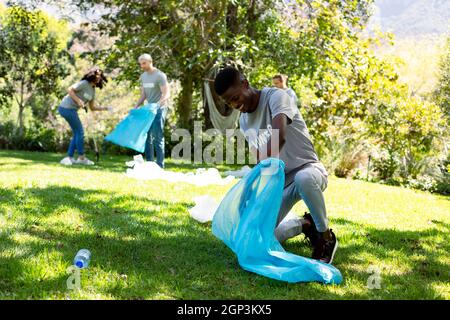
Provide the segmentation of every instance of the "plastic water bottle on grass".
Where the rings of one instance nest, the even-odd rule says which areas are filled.
[[[89,264],[91,256],[91,252],[89,250],[85,249],[82,249],[78,251],[74,259],[74,265],[81,269],[82,268],[87,268]]]

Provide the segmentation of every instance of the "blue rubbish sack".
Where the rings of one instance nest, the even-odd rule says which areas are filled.
[[[312,259],[299,256],[285,251],[274,235],[277,218],[281,204],[285,178],[283,161],[274,158],[270,158],[262,161],[256,166],[229,191],[223,199],[214,215],[212,226],[212,231],[215,236],[223,241],[237,256],[239,263],[243,269],[271,278],[294,283],[315,281],[330,284],[339,284],[342,280],[342,276],[339,270],[333,266]]]
[[[110,134],[105,137],[105,140],[118,145],[135,150],[141,153],[145,152],[145,143],[147,139],[147,134],[154,119],[159,105],[155,103],[150,104],[147,104],[138,109],[134,109],[130,110],[129,115],[122,120]]]

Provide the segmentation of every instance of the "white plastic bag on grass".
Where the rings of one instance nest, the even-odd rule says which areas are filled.
[[[236,171],[230,170],[232,171],[227,171],[226,170],[225,175],[229,176],[233,176],[237,178],[241,178],[245,176],[247,173],[251,171],[251,169],[248,165],[244,165],[240,170],[234,170]]]
[[[234,180],[234,176],[229,176],[225,178],[222,178],[219,171],[215,168],[211,168],[207,169],[203,168],[196,169],[196,171],[187,173],[177,172],[161,169],[155,162],[149,161],[143,161],[142,156],[135,156],[134,161],[126,162],[127,166],[134,166],[126,170],[126,175],[129,177],[141,180],[154,180],[159,179],[171,182],[183,182],[193,184],[197,186],[218,185],[224,185],[228,184]]]
[[[215,200],[215,199],[208,195],[204,195],[193,198],[195,202],[195,206],[190,209],[189,210],[190,215],[195,219],[201,223],[205,223],[212,220],[217,209],[219,204]]]
[[[144,163],[144,160],[141,154],[134,156],[132,161],[127,161],[126,164],[127,167],[132,167],[139,163],[141,164]]]

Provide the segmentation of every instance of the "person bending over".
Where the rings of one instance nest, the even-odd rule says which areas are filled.
[[[92,111],[101,111],[110,110],[110,108],[97,106],[95,102],[95,88],[102,89],[107,80],[103,73],[103,71],[97,67],[93,67],[84,75],[80,81],[68,88],[68,93],[63,99],[58,109],[59,114],[68,122],[73,132],[73,136],[69,145],[67,157],[61,160],[61,164],[68,165],[76,164],[93,165],[94,163],[85,156],[84,149],[84,132],[83,127],[78,115],[78,110],[81,108],[87,110],[86,103]],[[78,152],[78,158],[75,160],[74,156],[75,150]]]
[[[280,158],[285,164],[285,184],[282,197],[282,202],[277,221],[275,235],[280,243],[302,233],[308,238],[313,248],[312,258],[327,263],[331,263],[337,248],[338,243],[335,235],[328,225],[327,214],[323,192],[327,188],[328,174],[325,168],[320,162],[312,144],[307,127],[298,109],[285,91],[277,88],[264,88],[260,90],[251,87],[247,79],[236,69],[232,67],[226,67],[217,74],[214,84],[215,91],[220,96],[232,107],[240,111],[240,127],[249,143],[256,152],[258,161],[262,160],[266,157],[273,157]],[[303,200],[311,213],[294,219],[284,219],[292,208],[299,200]],[[271,133],[278,131],[278,150],[272,150],[272,134],[266,135],[266,140],[254,135],[248,134],[248,132],[260,132],[260,130]]]

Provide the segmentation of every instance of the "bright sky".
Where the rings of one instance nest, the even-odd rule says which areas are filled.
[[[94,20],[99,17],[99,10],[92,10],[87,13],[83,13],[74,5],[70,4],[71,0],[60,0],[61,3],[65,4],[60,6],[56,5],[50,5],[46,3],[42,3],[38,5],[38,8],[44,11],[50,15],[57,18],[65,18],[71,20],[71,24],[77,25],[82,22],[91,21],[89,20]],[[0,4],[6,5],[7,0],[0,0]]]
[[[53,1],[48,0],[44,1],[39,1],[42,3],[37,7],[47,12],[48,14],[57,18],[69,18],[72,24],[77,25],[82,22],[92,22],[99,18],[101,13],[107,12],[103,8],[103,11],[99,6],[87,13],[82,13],[77,6],[71,4],[72,0],[59,0],[54,2],[61,4],[59,5],[55,4],[49,5]],[[375,0],[375,9],[374,14],[370,20],[369,29],[370,30],[375,26],[380,26],[381,16],[389,16],[391,10],[396,10],[399,8],[407,8],[424,0],[404,0],[394,4],[394,0]],[[423,17],[417,17],[418,20],[414,22],[420,24],[422,20],[429,20],[431,18],[424,13]],[[38,3],[38,0],[21,0],[24,2],[30,2]],[[0,0],[0,4],[6,4],[6,0]],[[381,26],[381,31],[389,31],[387,30],[382,30],[387,26]],[[379,8],[384,8],[382,12]],[[430,20],[426,23],[430,25]],[[393,1],[392,4],[388,1]],[[436,23],[440,23],[438,20]],[[395,33],[395,30],[391,30]]]

